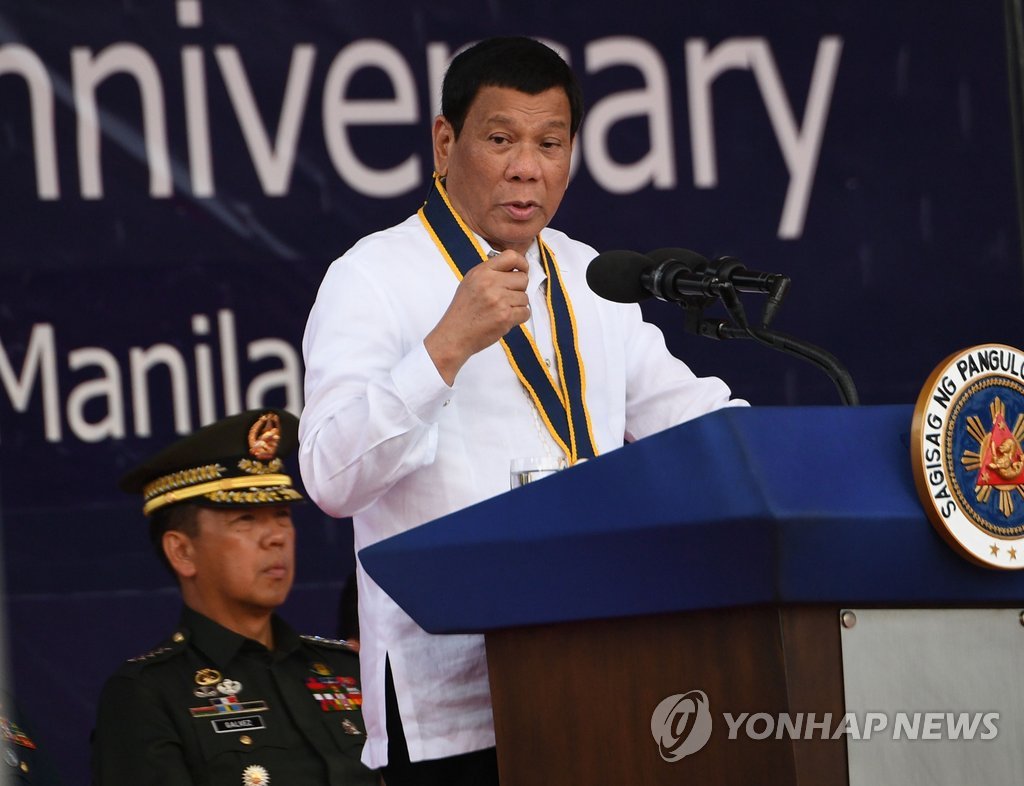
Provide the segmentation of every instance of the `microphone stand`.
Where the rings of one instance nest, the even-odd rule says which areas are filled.
[[[712,301],[708,298],[685,298],[680,303],[686,312],[685,326],[688,331],[706,337],[718,340],[731,339],[752,339],[773,349],[803,359],[817,366],[829,376],[837,387],[843,404],[852,406],[859,404],[859,397],[851,375],[835,356],[820,347],[766,327],[767,319],[761,328],[748,325],[742,306],[731,285],[723,284],[722,300],[738,325],[734,325],[725,320],[703,317],[703,310]]]

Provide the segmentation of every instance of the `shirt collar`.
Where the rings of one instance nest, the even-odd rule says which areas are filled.
[[[210,658],[217,667],[223,669],[234,659],[243,648],[256,648],[267,651],[262,644],[232,631],[185,605],[182,610],[180,626],[183,632],[189,637],[192,644]],[[271,622],[275,646],[273,653],[274,658],[282,658],[294,652],[301,644],[300,639],[291,627],[275,614],[271,618]]]

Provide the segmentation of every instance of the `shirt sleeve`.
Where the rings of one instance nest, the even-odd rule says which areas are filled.
[[[626,376],[626,439],[632,441],[642,438],[723,407],[748,405],[745,400],[731,398],[731,389],[720,379],[713,376],[699,377],[683,362],[670,353],[666,346],[663,334],[657,327],[643,320],[639,305],[621,307],[622,330],[625,342]]]
[[[342,259],[334,264],[325,278],[309,318],[303,343],[306,399],[300,423],[300,466],[306,490],[321,509],[333,516],[350,516],[367,507],[408,474],[435,461],[438,438],[437,420],[442,407],[457,391],[444,382],[423,345],[423,338],[402,328],[406,323],[380,281],[369,276],[365,268]]]
[[[180,737],[157,692],[141,680],[123,676],[115,676],[105,685],[99,701],[97,721],[93,736],[92,765],[94,786],[192,786],[193,782],[188,770]]]

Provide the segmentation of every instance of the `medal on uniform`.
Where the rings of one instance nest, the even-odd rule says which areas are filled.
[[[216,686],[217,692],[223,695],[230,696],[236,695],[242,691],[242,684],[238,681],[229,679],[225,679]]]
[[[355,710],[361,706],[362,702],[361,692],[354,677],[332,676],[322,676],[320,677],[307,677],[305,683],[315,700],[319,703],[321,710],[325,712]]]
[[[222,680],[222,675],[218,670],[211,668],[204,668],[196,671],[194,678],[196,684],[202,686],[208,686],[215,685]]]
[[[194,680],[198,687],[194,691],[194,695],[199,698],[210,698],[218,696],[217,685],[222,681],[222,675],[218,670],[211,668],[205,668],[197,671],[194,676]]]
[[[266,786],[270,781],[270,777],[266,768],[261,765],[249,765],[243,770],[242,777],[243,786]]]

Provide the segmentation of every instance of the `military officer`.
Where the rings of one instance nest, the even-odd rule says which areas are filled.
[[[179,624],[169,639],[151,651],[128,660],[105,685],[100,698],[93,740],[93,781],[95,786],[227,784],[231,786],[377,784],[380,779],[359,761],[365,737],[358,677],[358,658],[348,643],[298,635],[274,612],[285,600],[293,582],[295,536],[289,505],[302,498],[284,469],[283,459],[296,445],[297,419],[283,410],[253,410],[212,424],[168,447],[121,479],[122,489],[143,495],[143,510],[150,520],[150,535],[161,561],[177,576],[184,604]]]

